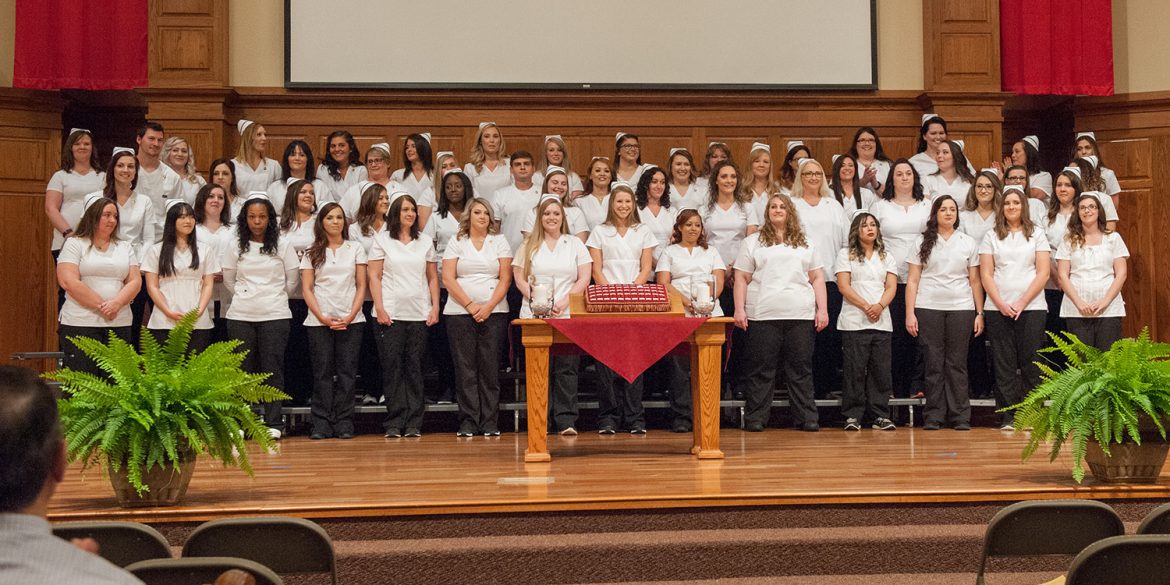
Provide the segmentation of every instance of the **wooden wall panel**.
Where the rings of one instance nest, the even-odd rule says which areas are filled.
[[[228,60],[228,0],[150,0],[148,75],[150,88],[197,87],[225,87],[229,81]]]
[[[924,85],[927,91],[999,91],[1001,86],[999,12],[999,0],[929,0],[924,3]]]
[[[61,119],[62,103],[55,93],[7,89],[0,89],[0,216],[8,220],[0,234],[0,273],[8,276],[0,280],[0,357],[0,363],[12,363],[9,357],[12,352],[56,350],[56,290],[53,261],[50,255],[51,228],[44,212],[44,191],[49,178],[58,167],[62,136]],[[54,367],[53,363],[19,362],[23,365],[44,369]]]

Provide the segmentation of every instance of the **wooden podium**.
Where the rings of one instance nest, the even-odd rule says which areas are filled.
[[[693,444],[690,453],[700,459],[720,459],[724,457],[719,445],[720,410],[720,353],[725,337],[725,326],[734,320],[726,317],[715,317],[709,319],[687,337],[690,353],[693,420]],[[526,359],[528,442],[525,458],[526,463],[549,462],[551,458],[547,445],[548,392],[550,348],[554,345],[574,345],[573,341],[547,324],[544,319],[517,319],[513,323],[521,326]],[[583,295],[577,294],[570,297],[570,319],[586,319],[600,317],[616,317],[627,318],[685,316],[678,293],[671,291],[671,311],[652,313],[589,313],[585,311]]]

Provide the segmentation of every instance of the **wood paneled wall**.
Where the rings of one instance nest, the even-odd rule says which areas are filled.
[[[999,0],[924,0],[924,84],[927,91],[999,92],[1001,87]]]
[[[1170,228],[1170,192],[1165,179],[1170,173],[1170,91],[1095,98],[1079,98],[1076,104],[1076,129],[1095,131],[1103,163],[1115,171],[1123,189],[1118,210],[1121,219],[1119,228],[1132,254],[1129,264],[1129,280],[1123,292],[1127,308],[1126,335],[1135,335],[1147,324],[1153,335],[1160,340],[1170,340],[1170,257],[1159,243]]]
[[[50,254],[51,228],[44,212],[44,196],[46,183],[59,166],[62,136],[61,121],[62,102],[55,93],[0,88],[0,216],[6,220],[0,234],[0,297],[0,363],[8,363],[10,353],[21,351],[39,351],[56,348],[56,288],[53,262]],[[50,367],[52,363],[26,364],[41,368]]]
[[[150,0],[148,76],[151,87],[184,87],[188,88],[225,87],[229,82],[228,59],[228,0]],[[279,22],[270,26],[280,26]]]

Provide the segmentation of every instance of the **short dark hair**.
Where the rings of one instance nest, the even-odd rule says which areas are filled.
[[[63,441],[56,399],[53,390],[31,370],[22,367],[0,366],[0,513],[21,511],[35,501],[50,476],[56,455]]]
[[[136,138],[142,138],[149,129],[155,131],[166,134],[165,133],[163,126],[159,123],[151,121],[146,121],[137,129]]]
[[[535,160],[532,154],[525,150],[516,150],[509,158],[509,166],[518,160],[522,159],[526,159],[530,161],[530,162],[534,162]]]

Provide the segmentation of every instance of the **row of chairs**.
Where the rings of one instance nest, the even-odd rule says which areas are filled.
[[[197,527],[185,541],[180,558],[173,558],[168,540],[149,525],[132,522],[71,522],[54,524],[52,533],[63,539],[92,538],[98,542],[100,555],[108,561],[129,571],[148,585],[197,585],[213,583],[219,575],[231,569],[240,569],[254,575],[257,585],[281,585],[281,575],[292,574],[328,573],[334,585],[337,581],[336,562],[332,540],[320,525],[305,519],[275,516],[271,517],[235,518],[210,521]]]
[[[985,585],[985,572],[989,559],[996,557],[1024,557],[1054,555],[1075,556],[1067,575],[1066,585],[1142,585],[1152,583],[1151,576],[1170,579],[1170,504],[1164,504],[1149,513],[1140,524],[1136,535],[1126,536],[1123,522],[1114,509],[1098,500],[1044,500],[1019,502],[1001,509],[988,524],[976,585]]]

